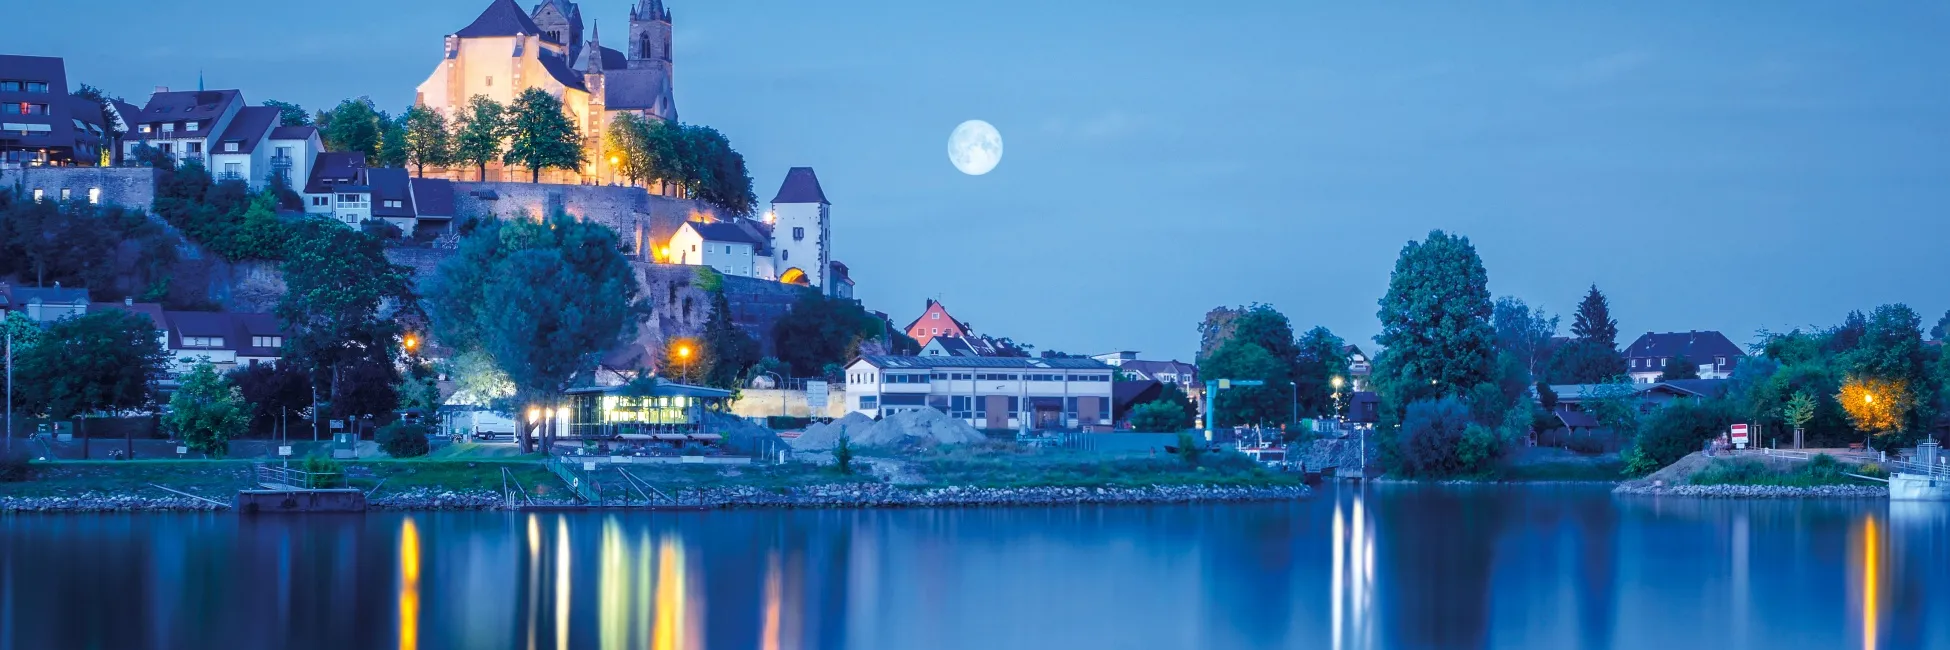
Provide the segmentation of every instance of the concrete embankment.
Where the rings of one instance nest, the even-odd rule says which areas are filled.
[[[1800,498],[1887,498],[1889,494],[1887,487],[1860,485],[1833,485],[1804,487],[1751,485],[1660,485],[1635,482],[1615,488],[1614,494],[1708,498],[1747,499]]]

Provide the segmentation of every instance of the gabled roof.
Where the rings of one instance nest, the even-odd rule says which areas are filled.
[[[410,181],[413,202],[418,218],[427,219],[451,219],[456,216],[453,183],[447,179],[415,178]]]
[[[168,331],[168,326],[161,305],[156,303],[135,303],[131,302],[119,303],[104,303],[99,302],[88,305],[87,313],[96,313],[107,310],[120,310],[138,314],[147,317],[158,331]]]
[[[566,87],[586,91],[583,76],[578,72],[572,69],[568,60],[562,55],[549,50],[543,50],[537,53],[537,59],[552,78]]]
[[[540,35],[542,31],[533,21],[529,14],[521,9],[513,0],[492,0],[489,6],[471,23],[453,34],[460,37],[479,37],[512,36],[517,34]]]
[[[269,138],[275,140],[306,140],[317,134],[317,127],[306,125],[304,126],[279,126],[272,129]]]
[[[808,167],[794,167],[789,170],[778,193],[771,203],[807,203],[830,204],[826,197],[812,168]]]
[[[762,240],[754,236],[752,232],[734,223],[722,222],[686,222],[681,228],[687,227],[697,232],[701,239],[709,241],[751,244],[756,248],[765,245]]]
[[[628,64],[628,57],[623,53],[610,47],[602,47],[597,50],[592,50],[585,48],[578,53],[572,67],[576,70],[587,70],[590,57],[599,53],[605,74],[626,71]],[[604,97],[608,98],[608,92]]]
[[[371,213],[373,217],[413,218],[416,214],[410,188],[410,176],[405,168],[371,168],[366,170],[367,182],[371,190]],[[400,207],[386,207],[385,201],[401,201]]]
[[[933,299],[927,299],[923,313],[903,328],[903,332],[910,331],[922,322],[933,308],[940,306],[940,310],[952,324],[962,332],[972,336],[974,333],[973,328],[964,322],[960,321],[947,311],[944,305]]]
[[[1735,358],[1745,356],[1745,352],[1718,331],[1693,331],[1691,332],[1647,333],[1641,336],[1623,352],[1623,356],[1630,358],[1670,358],[1681,355],[1696,363],[1710,363],[1717,357]]]
[[[241,93],[237,89],[204,91],[174,91],[154,93],[135,120],[139,123],[169,122],[191,120],[205,121],[212,120],[222,115],[231,103],[241,101]]]
[[[89,290],[85,288],[63,288],[58,286],[48,288],[6,286],[2,287],[8,292],[9,303],[16,306],[23,306],[38,301],[44,304],[87,304],[89,300]]]
[[[361,152],[319,152],[316,157],[304,191],[307,194],[325,194],[333,192],[335,186],[349,186],[363,189],[365,182],[365,154]]]
[[[118,119],[121,123],[117,128],[125,132],[133,129],[136,122],[140,115],[141,108],[120,99],[110,101]]]
[[[664,120],[677,120],[677,115],[674,102],[674,90],[668,76],[662,68],[656,67],[631,69],[625,68],[608,68],[610,61],[606,55],[604,61],[604,101],[606,110],[624,110],[645,111]]]
[[[212,154],[250,154],[267,135],[280,117],[280,109],[264,106],[242,107],[219,138]],[[226,143],[237,142],[239,148],[235,151],[226,151]]]
[[[1195,378],[1197,374],[1197,368],[1191,364],[1175,361],[1128,360],[1117,366],[1122,370],[1134,373],[1146,378],[1155,379],[1161,374],[1176,374],[1188,382]]]

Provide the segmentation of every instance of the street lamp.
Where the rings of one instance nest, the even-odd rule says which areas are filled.
[[[404,336],[403,343],[403,347],[409,355],[416,353],[420,343],[418,338],[415,334],[409,333]]]
[[[680,372],[684,382],[688,384],[688,374],[689,358],[691,354],[691,349],[689,345],[680,345],[677,350],[680,361]]]

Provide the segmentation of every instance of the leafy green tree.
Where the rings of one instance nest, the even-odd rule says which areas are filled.
[[[759,361],[761,355],[760,344],[731,321],[729,302],[721,289],[712,293],[712,311],[701,337],[703,360],[701,377],[705,385],[720,388],[734,388],[742,382],[750,368]]]
[[[409,360],[406,364],[405,377],[398,390],[399,400],[398,406],[401,410],[414,411],[424,417],[432,417],[436,415],[441,404],[438,377],[432,364],[422,360]]]
[[[381,308],[389,303],[413,305],[409,269],[388,262],[381,242],[369,236],[323,219],[305,219],[294,224],[288,254],[280,268],[288,288],[274,310],[292,336],[287,341],[287,358],[312,371],[315,403],[322,401],[333,418],[387,411],[397,399],[384,394],[358,399],[377,391],[390,394],[391,385],[362,387],[360,382],[379,379],[392,370],[397,350],[397,325],[381,316]],[[385,404],[374,411],[373,402]],[[318,388],[326,388],[322,400]]]
[[[454,162],[455,150],[453,134],[444,115],[437,109],[416,105],[408,109],[404,117],[404,139],[407,162],[415,167],[416,175],[424,177],[425,166],[443,167]]]
[[[257,432],[277,431],[282,425],[297,419],[302,425],[302,413],[311,406],[311,388],[308,374],[291,363],[281,361],[276,363],[262,364],[240,367],[228,373],[228,379],[237,389],[244,402],[250,409],[250,430]]]
[[[1260,345],[1241,337],[1228,341],[1200,365],[1200,376],[1210,380],[1257,380],[1265,383],[1261,386],[1235,386],[1219,391],[1213,404],[1213,413],[1217,426],[1257,425],[1277,425],[1289,422],[1293,415],[1292,390],[1288,374],[1292,368],[1291,364],[1276,357]]]
[[[1722,401],[1681,400],[1657,409],[1648,417],[1631,447],[1625,452],[1633,469],[1640,473],[1666,466],[1693,452],[1700,451],[1705,443],[1728,429],[1733,422],[1732,416]]]
[[[649,121],[632,113],[623,112],[616,115],[609,124],[605,134],[605,153],[614,161],[613,168],[615,173],[634,184],[645,183],[652,178],[657,162],[649,130]]]
[[[1302,416],[1334,416],[1333,378],[1342,378],[1344,387],[1351,380],[1345,342],[1325,327],[1316,327],[1301,335],[1296,343],[1297,353],[1294,375],[1299,410]]]
[[[888,336],[888,329],[885,322],[869,313],[855,301],[824,296],[815,290],[804,290],[787,314],[776,321],[771,334],[780,360],[791,368],[793,377],[819,377],[828,364],[844,364],[858,354],[863,344],[876,339],[885,340]]]
[[[373,160],[374,166],[393,168],[403,168],[410,162],[412,153],[409,148],[407,129],[403,117],[395,118],[382,110],[379,114],[380,143],[377,158]]]
[[[380,149],[384,118],[368,97],[344,100],[319,120],[320,136],[327,150],[364,153],[369,161],[381,161]]]
[[[445,361],[445,372],[455,384],[455,392],[452,399],[461,404],[490,407],[501,410],[513,410],[510,401],[515,395],[515,386],[505,373],[495,364],[494,359],[482,349],[464,350]]]
[[[757,201],[743,156],[733,149],[727,138],[716,130],[705,126],[686,125],[682,130],[694,164],[693,196],[736,216],[748,216],[753,214]]]
[[[224,376],[218,374],[209,362],[197,363],[182,379],[179,387],[169,400],[170,410],[163,415],[163,423],[166,429],[182,439],[192,451],[216,457],[225,456],[229,440],[244,435],[249,424],[248,408],[236,386]]]
[[[1615,349],[1605,346],[1602,342],[1576,339],[1554,350],[1548,375],[1550,383],[1561,384],[1584,384],[1599,383],[1627,374],[1626,361]]]
[[[1781,412],[1783,420],[1794,430],[1803,430],[1810,421],[1816,416],[1817,402],[1808,392],[1796,392],[1783,406]]]
[[[538,88],[529,88],[520,94],[508,110],[508,148],[502,159],[505,164],[525,166],[531,173],[531,183],[538,183],[541,170],[550,168],[573,170],[584,164],[581,134],[567,114],[561,100]]]
[[[16,354],[16,378],[26,404],[54,420],[68,420],[98,412],[136,409],[151,405],[156,383],[163,379],[168,356],[157,336],[156,325],[146,316],[119,309],[109,309],[54,321],[38,343]],[[84,425],[84,459],[86,429]]]
[[[99,88],[83,82],[78,90],[73,92],[72,96],[92,102],[99,106],[101,123],[108,135],[115,136],[117,122],[112,106],[115,101],[122,101],[120,97],[114,96]],[[111,137],[109,145],[113,145],[119,138]],[[133,124],[128,126],[133,129]]]
[[[1494,331],[1489,323],[1493,310],[1487,285],[1487,273],[1469,239],[1435,230],[1423,242],[1411,242],[1404,247],[1391,276],[1388,292],[1380,301],[1381,334],[1375,340],[1385,347],[1372,374],[1385,402],[1392,411],[1413,402],[1437,396],[1461,394],[1494,379]]]
[[[1617,347],[1617,321],[1611,317],[1607,299],[1594,284],[1580,303],[1576,312],[1571,331],[1575,337],[1582,341],[1595,342],[1615,351]]]
[[[1520,299],[1505,296],[1494,303],[1492,321],[1498,350],[1511,355],[1520,362],[1530,378],[1544,378],[1550,361],[1552,340],[1556,336],[1559,318],[1548,314],[1540,307],[1533,309]]]
[[[466,110],[457,120],[454,142],[456,162],[465,162],[477,167],[478,180],[485,181],[485,170],[487,165],[501,157],[507,137],[507,109],[499,103],[483,95],[475,95],[470,100]]]
[[[1588,389],[1585,395],[1588,410],[1600,426],[1622,436],[1631,436],[1640,429],[1640,406],[1642,402],[1636,386],[1627,378],[1617,377]]]
[[[1384,429],[1380,432],[1383,463],[1408,477],[1446,477],[1472,472],[1480,468],[1466,461],[1462,455],[1465,437],[1470,428],[1477,425],[1470,416],[1469,409],[1461,399],[1452,396],[1436,400],[1420,400],[1407,405],[1399,430]]]
[[[838,472],[843,475],[851,475],[854,470],[853,465],[854,453],[850,439],[848,435],[842,433],[834,449],[835,466]]]
[[[1950,311],[1946,311],[1943,317],[1931,328],[1930,333],[1932,340],[1939,341],[1944,341],[1950,337]]]
[[[1182,405],[1167,400],[1158,400],[1133,407],[1128,418],[1134,430],[1138,432],[1155,433],[1167,433],[1183,431],[1193,426],[1193,415]]]
[[[543,222],[486,220],[462,241],[459,253],[441,264],[427,292],[434,333],[444,345],[463,351],[484,351],[515,386],[516,399],[523,403],[555,402],[575,374],[592,366],[597,356],[631,335],[644,308],[637,294],[637,282],[619,248],[615,233],[604,226],[558,212]]]
[[[297,104],[273,100],[267,100],[260,105],[276,108],[280,111],[280,126],[308,126],[312,124],[312,118],[310,114]]]
[[[1666,381],[1699,379],[1698,364],[1681,352],[1676,354],[1666,361],[1660,377],[1660,381]]]

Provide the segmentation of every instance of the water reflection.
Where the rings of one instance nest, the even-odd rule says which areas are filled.
[[[0,534],[0,648],[350,647],[447,648],[1289,648],[1908,648],[1949,647],[1950,516],[1941,504],[1913,508],[1876,502],[1768,503],[1614,499],[1603,491],[1330,487],[1310,502],[1231,507],[1083,508],[936,511],[374,515],[361,517],[239,518],[232,515],[5,518]]]

